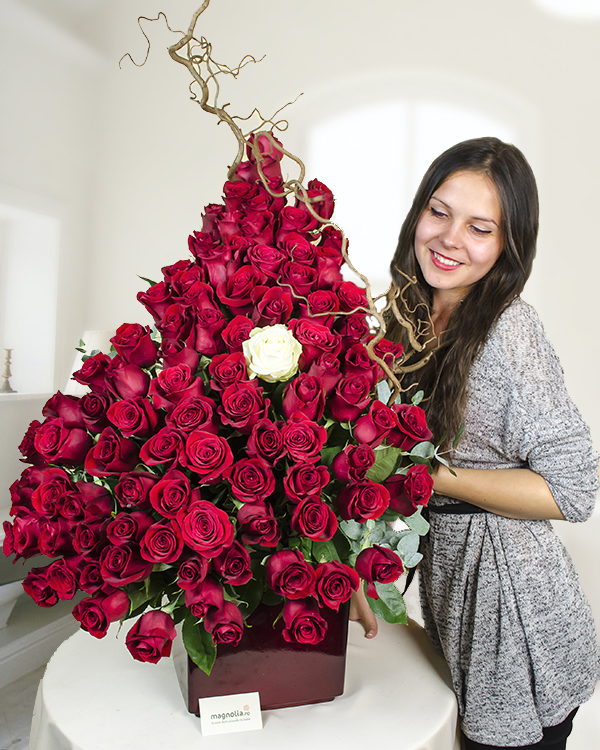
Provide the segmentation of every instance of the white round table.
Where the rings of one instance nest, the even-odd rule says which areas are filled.
[[[361,625],[351,622],[350,627],[344,694],[331,702],[263,712],[263,730],[205,737],[201,735],[199,719],[187,712],[172,661],[164,658],[156,665],[134,662],[124,644],[126,626],[117,639],[114,625],[104,639],[97,640],[81,630],[60,646],[49,663],[39,689],[32,723],[30,750],[165,750],[209,747],[213,750],[272,750],[318,747],[397,747],[403,750],[460,750],[457,726],[457,707],[446,665],[430,644],[422,628],[413,622],[407,627],[379,622],[380,632],[375,640],[365,640]]]

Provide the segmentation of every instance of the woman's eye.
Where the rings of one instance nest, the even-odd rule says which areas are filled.
[[[472,229],[478,234],[483,235],[491,234],[491,230],[487,230],[481,229],[481,228],[474,225],[472,225]]]
[[[447,215],[442,212],[437,210],[431,206],[430,205],[430,210],[435,217],[440,218],[444,217]]]

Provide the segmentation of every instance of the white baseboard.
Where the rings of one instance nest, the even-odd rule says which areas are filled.
[[[78,630],[80,624],[69,614],[4,645],[0,650],[0,689],[29,673],[46,664],[59,645]]]

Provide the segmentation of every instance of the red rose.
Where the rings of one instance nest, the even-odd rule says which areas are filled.
[[[59,518],[52,521],[45,520],[40,523],[39,542],[38,540],[39,551],[44,555],[48,557],[55,557],[72,552],[73,548],[73,537],[72,535],[73,523],[63,518]]]
[[[250,567],[251,558],[249,554],[243,545],[235,540],[232,545],[213,559],[213,563],[215,570],[222,578],[224,582],[235,586],[242,585],[249,582],[252,578],[252,571]]]
[[[169,286],[163,281],[162,281],[150,287],[144,292],[138,292],[137,297],[138,301],[143,304],[146,309],[152,316],[156,322],[160,322],[166,310],[172,302]]]
[[[327,432],[325,428],[307,419],[300,413],[290,418],[288,422],[282,430],[282,435],[284,446],[288,454],[292,460],[313,463],[319,461],[321,451],[327,439]]]
[[[24,515],[15,518],[12,525],[9,521],[4,521],[3,526],[5,537],[3,544],[3,551],[6,556],[15,553],[15,563],[19,558],[28,559],[39,554],[39,549],[40,519],[32,515]]]
[[[175,626],[171,617],[163,611],[151,611],[142,615],[126,636],[126,646],[134,659],[144,662],[156,663],[164,656],[170,656],[172,644],[176,634]]]
[[[281,241],[281,246],[286,252],[290,260],[296,263],[305,264],[310,266],[314,266],[316,255],[316,248],[304,237],[297,233],[291,232]]]
[[[117,351],[126,361],[143,368],[151,367],[156,361],[158,352],[157,346],[151,337],[149,325],[144,327],[139,324],[123,324],[118,328],[114,337],[110,339],[114,347]]]
[[[153,508],[165,518],[175,518],[179,511],[186,508],[190,500],[192,491],[190,483],[185,474],[177,470],[171,470],[164,475],[158,482],[151,487],[149,495],[149,499]]]
[[[193,376],[189,367],[183,363],[163,370],[151,381],[149,395],[155,408],[162,407],[169,412],[184,398],[203,396],[203,383],[201,378]]]
[[[226,512],[217,507],[208,501],[198,500],[190,504],[188,508],[179,512],[177,519],[181,529],[185,543],[195,551],[208,557],[213,557],[219,554],[233,543],[235,529]]]
[[[76,525],[73,537],[73,548],[79,555],[89,555],[93,553],[96,556],[106,543],[106,521],[93,521],[80,523]]]
[[[332,466],[335,475],[338,480],[343,483],[364,481],[368,470],[375,464],[375,454],[372,448],[367,445],[349,445],[341,452],[336,455],[333,461]]]
[[[346,349],[357,343],[361,343],[367,340],[369,333],[369,328],[364,315],[357,314],[355,315],[347,315],[343,317],[335,324],[335,329],[342,338],[343,342],[343,348]]]
[[[215,644],[226,643],[236,646],[239,642],[243,634],[244,625],[243,617],[239,609],[231,601],[225,601],[222,608],[209,611],[204,620],[204,625],[207,632],[212,634],[212,639]]]
[[[132,470],[138,462],[138,447],[132,440],[119,436],[112,427],[107,427],[102,431],[96,444],[87,454],[85,458],[85,470],[93,476],[102,477],[118,474]]]
[[[68,476],[64,470],[51,468],[44,471],[43,476],[43,481],[36,487],[31,496],[31,505],[33,509],[43,516],[50,518],[58,513],[58,507],[63,495],[74,490]]]
[[[142,369],[136,365],[128,363],[121,356],[117,355],[111,360],[106,369],[105,376],[105,380],[108,390],[116,397],[122,399],[133,399],[146,396],[150,382],[149,375]]]
[[[300,317],[314,318],[320,324],[330,329],[335,319],[335,315],[339,310],[339,301],[337,296],[332,290],[317,290],[309,294],[307,298],[308,302],[308,306],[301,306],[301,313]]]
[[[401,561],[397,554],[389,549],[375,545],[361,551],[358,556],[355,565],[355,569],[359,576],[368,583],[367,590],[367,595],[375,599],[379,598],[373,582],[389,583],[393,583],[399,578],[403,571],[403,566]]]
[[[263,134],[257,136],[251,133],[246,146],[246,152],[249,159],[249,163],[243,163],[246,170],[253,175],[252,179],[256,181],[261,173],[271,188],[275,189],[281,179],[281,168],[279,163],[283,157],[283,153],[281,149],[281,142],[271,134]],[[255,168],[255,171],[248,169],[252,164]],[[260,172],[256,171],[259,167]]]
[[[277,280],[279,276],[281,264],[287,259],[285,253],[278,249],[262,244],[255,244],[248,251],[248,260],[257,271],[272,279]]]
[[[185,433],[191,432],[195,430],[201,430],[217,434],[218,428],[214,413],[216,406],[213,400],[206,397],[200,396],[182,399],[177,405],[166,417],[166,422],[167,426]]]
[[[433,479],[425,465],[413,465],[405,475],[395,474],[384,483],[390,494],[390,508],[404,516],[410,516],[421,506],[427,505],[433,491]]]
[[[186,341],[192,332],[192,327],[194,322],[193,313],[190,309],[183,306],[177,303],[173,303],[166,309],[160,322],[157,322],[157,328],[160,332],[163,340],[173,340],[182,342]]]
[[[375,519],[382,515],[389,505],[390,498],[388,490],[382,485],[366,480],[361,482],[351,484],[342,488],[338,496],[338,508],[340,516],[345,520],[353,519],[360,522]]]
[[[226,388],[222,395],[222,404],[217,410],[221,417],[223,424],[230,425],[241,433],[248,434],[259,420],[266,418],[270,401],[262,396],[263,389],[247,382],[240,382]]]
[[[200,483],[214,484],[220,481],[226,471],[233,463],[233,454],[228,443],[224,438],[202,430],[192,431],[185,441],[185,456],[181,458],[181,463],[199,476]]]
[[[265,276],[250,265],[243,265],[238,268],[226,282],[217,286],[217,292],[220,302],[230,308],[233,315],[240,314],[244,314],[250,311],[252,306],[251,295],[255,286],[263,284]]]
[[[86,562],[84,557],[79,572],[79,588],[90,595],[95,593],[104,586],[104,582],[102,578],[101,569],[99,562],[95,560],[90,560]]]
[[[59,463],[66,466],[75,466],[82,463],[93,443],[92,439],[85,430],[77,428],[67,428],[61,418],[47,420],[37,429],[34,439],[34,445],[37,452],[49,463]]]
[[[348,601],[353,593],[357,591],[360,585],[360,578],[354,569],[337,561],[319,564],[316,571],[317,579],[315,596],[320,606],[326,606],[338,612],[341,603]]]
[[[79,401],[83,422],[85,427],[89,432],[98,433],[108,425],[108,421],[106,413],[111,402],[109,398],[106,394],[102,394],[91,392],[84,395]]]
[[[403,404],[395,404],[392,406],[398,417],[399,425],[399,429],[392,430],[387,437],[387,443],[392,446],[399,447],[403,450],[408,451],[418,442],[426,441],[431,439],[432,433],[427,426],[425,412],[418,406]]]
[[[149,501],[149,494],[150,490],[158,480],[157,476],[148,472],[142,471],[134,471],[126,474],[122,474],[118,484],[115,486],[115,496],[122,507],[144,507],[148,505]]]
[[[334,287],[334,289],[340,301],[341,310],[352,313],[361,312],[365,312],[368,308],[368,303],[365,289],[357,286],[354,282],[348,281],[344,281]]]
[[[306,562],[301,552],[297,549],[287,549],[275,553],[268,559],[265,569],[266,584],[278,594],[289,599],[299,599],[313,595],[315,589],[316,575],[314,568]]]
[[[161,345],[161,354],[163,361],[163,367],[168,368],[180,365],[185,365],[190,368],[190,371],[195,372],[199,361],[199,354],[191,346],[187,346],[184,342],[171,339],[163,338]]]
[[[238,512],[237,519],[241,541],[246,545],[252,546],[256,545],[264,547],[276,547],[281,537],[281,530],[276,519],[273,514],[271,509],[268,505],[261,503],[245,504]]]
[[[149,527],[140,542],[140,553],[143,558],[155,564],[162,563],[175,563],[179,558],[183,550],[184,542],[179,528],[176,522],[172,521],[156,522]]]
[[[147,399],[138,398],[131,400],[121,400],[114,403],[108,408],[107,416],[111,423],[119,429],[124,436],[129,437],[133,435],[140,437],[146,437],[151,434],[158,424],[158,418],[156,413]]]
[[[220,391],[224,390],[229,386],[247,379],[247,367],[246,360],[242,352],[235,352],[231,353],[216,355],[210,362],[208,369],[212,379],[211,384],[213,388]]]
[[[12,506],[10,510],[10,515],[12,516],[30,512],[34,508],[31,504],[31,498],[34,491],[44,479],[48,470],[35,467],[26,467],[23,471],[20,478],[14,482],[9,489]]]
[[[46,570],[48,585],[55,590],[60,600],[68,600],[72,599],[78,589],[77,576],[77,568],[82,558],[78,556],[69,558],[62,558],[51,563]]]
[[[152,570],[152,564],[141,557],[137,544],[124,544],[117,546],[109,545],[102,550],[99,560],[104,581],[116,587],[121,587],[133,582],[143,580],[149,576]]]
[[[129,513],[122,512],[117,514],[114,520],[110,521],[106,528],[106,533],[107,537],[112,544],[118,546],[132,542],[136,543],[140,541],[146,531],[153,523],[153,517],[147,513],[140,511],[136,511]]]
[[[389,367],[392,368],[395,361],[401,357],[403,353],[403,346],[399,343],[395,344],[387,339],[383,338],[373,347],[374,354],[386,362]],[[379,367],[379,371],[378,380],[385,379],[387,376],[381,367]]]
[[[243,502],[251,502],[263,501],[272,494],[275,489],[275,478],[269,464],[260,458],[245,458],[235,463],[228,470],[225,475],[231,484],[232,494],[239,500]]]
[[[208,274],[211,285],[216,288],[217,284],[226,282],[226,264],[231,261],[231,252],[228,246],[220,243],[219,239],[214,237],[207,231],[195,232],[188,239],[189,248],[191,252]],[[218,219],[220,224],[222,212]]]
[[[320,615],[318,606],[312,600],[302,600],[298,601],[287,601],[284,606],[283,613],[284,624],[283,637],[287,642],[315,645],[323,640],[328,626],[324,618]]]
[[[256,327],[264,327],[279,324],[285,324],[291,316],[293,311],[293,301],[291,295],[287,289],[278,286],[267,289],[266,293],[262,287],[252,293],[252,300],[254,304],[254,309],[252,313],[252,321]]]
[[[284,415],[289,418],[298,411],[303,414],[310,420],[315,421],[319,421],[323,415],[325,404],[325,393],[323,388],[317,378],[306,373],[301,373],[295,378],[285,387],[282,404]]]
[[[47,419],[54,419],[58,418],[62,419],[65,427],[70,428],[76,427],[81,429],[85,428],[80,406],[80,401],[78,397],[64,395],[59,391],[46,402],[42,410],[42,414]]]
[[[83,363],[81,369],[73,373],[73,379],[81,384],[89,386],[92,391],[102,393],[106,390],[105,377],[106,370],[112,360],[108,355],[100,352],[87,358]]]
[[[311,208],[324,219],[330,219],[333,214],[334,208],[334,199],[333,194],[327,186],[318,180],[314,179],[308,182],[308,189],[306,194],[310,202]],[[299,199],[296,205],[300,205]]]
[[[298,233],[304,236],[317,227],[319,222],[303,207],[284,206],[279,215],[278,228],[275,234],[276,244],[282,243],[285,239],[286,235],[292,232]]]
[[[211,577],[208,577],[193,588],[185,590],[185,603],[195,617],[200,619],[206,616],[210,609],[214,608],[218,609],[222,607],[224,599],[222,586]]]
[[[178,463],[183,463],[184,459],[184,436],[177,430],[168,427],[164,427],[153,435],[142,445],[139,457],[141,462],[149,466],[158,465],[163,464],[171,468]]]
[[[290,262],[283,264],[279,283],[285,286],[290,286],[296,297],[305,297],[317,288],[318,274],[316,269],[303,263]]]
[[[327,395],[329,395],[342,376],[340,369],[340,363],[336,355],[329,353],[324,353],[313,362],[308,370],[309,375],[317,377]]]
[[[377,400],[372,402],[368,413],[360,417],[357,421],[354,428],[354,437],[361,443],[366,444],[374,448],[381,444],[389,434],[391,430],[398,427],[398,419],[394,410]]]
[[[178,571],[177,585],[182,589],[187,590],[191,590],[195,588],[206,579],[211,563],[206,557],[198,556],[192,556],[180,564]]]
[[[316,466],[310,463],[296,463],[288,469],[287,473],[283,481],[284,490],[286,495],[292,502],[297,503],[307,497],[312,496],[320,497],[324,489],[330,481],[330,476],[326,467],[322,465]]]
[[[224,347],[221,334],[226,325],[227,321],[224,315],[219,309],[211,307],[207,307],[196,311],[196,316],[194,332],[194,339],[188,340],[188,344],[193,344],[195,350],[200,353],[208,357],[212,357],[223,351]]]
[[[44,457],[39,453],[35,447],[35,436],[42,424],[39,420],[33,420],[29,425],[27,430],[18,448],[23,457],[21,461],[32,464],[35,466],[43,466],[47,463]]]
[[[347,376],[356,374],[366,376],[369,380],[373,389],[378,379],[378,366],[370,357],[366,348],[363,344],[359,343],[351,346],[345,353],[345,360],[343,368],[343,374]]]
[[[59,601],[57,593],[49,584],[47,578],[47,571],[48,567],[42,567],[38,568],[33,568],[27,575],[22,584],[24,590],[34,601],[38,606],[45,607],[49,607],[53,606]]]
[[[307,370],[313,362],[325,353],[336,355],[340,352],[342,343],[341,339],[338,334],[334,333],[326,326],[309,319],[290,320],[289,327],[290,329],[303,348],[303,352],[300,359],[300,369],[303,371]]]
[[[242,351],[242,342],[248,339],[251,331],[255,326],[251,319],[243,315],[236,315],[226,326],[222,332],[222,338],[226,347],[229,352]]]
[[[75,606],[73,610],[73,616],[80,623],[81,629],[97,638],[105,637],[110,623],[119,620],[127,614],[130,602],[126,593],[120,589],[107,596],[101,595],[86,598]]]
[[[333,537],[338,528],[337,518],[329,506],[317,497],[307,497],[299,502],[294,508],[291,520],[291,528],[299,535],[304,536],[314,541],[330,541]]]
[[[275,465],[284,454],[285,450],[281,433],[281,429],[284,423],[279,421],[274,423],[267,419],[262,419],[255,424],[249,437],[246,449],[249,456],[257,456],[263,459],[270,465]]]
[[[356,420],[361,413],[370,403],[370,395],[371,385],[368,378],[363,375],[349,375],[341,379],[336,386],[333,394],[329,397],[328,404],[333,419],[340,422],[352,422]]]

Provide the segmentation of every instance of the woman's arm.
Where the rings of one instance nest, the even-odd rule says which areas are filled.
[[[452,468],[457,476],[453,476],[447,467],[440,465],[434,475],[434,492],[475,505],[486,510],[509,518],[539,520],[544,519],[565,520],[544,478],[529,469],[474,469]]]
[[[378,630],[377,619],[366,600],[366,598],[361,580],[361,585],[358,590],[353,594],[351,599],[349,619],[353,621],[357,621],[361,623],[365,632],[365,637],[370,639],[376,637]]]

